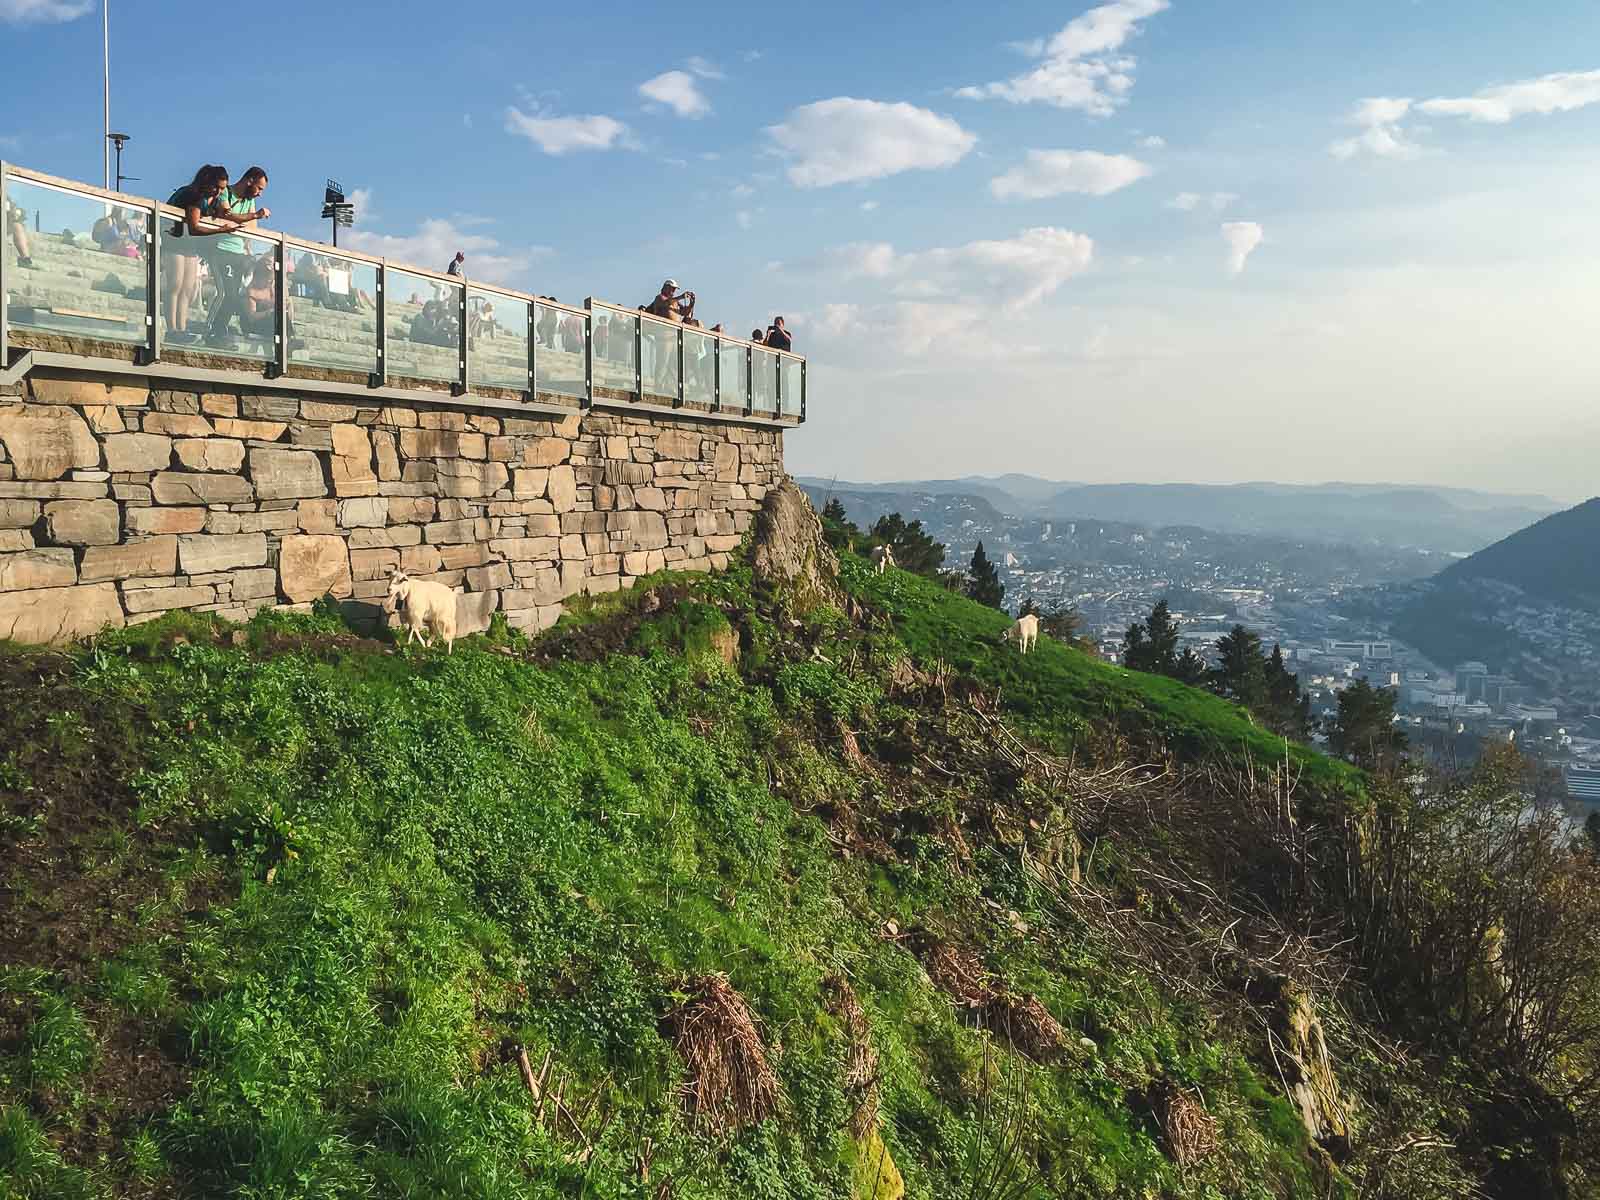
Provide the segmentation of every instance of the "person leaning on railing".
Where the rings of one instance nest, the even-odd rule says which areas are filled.
[[[187,331],[190,308],[200,291],[200,243],[188,242],[181,239],[215,236],[229,227],[215,221],[220,194],[228,187],[228,171],[220,165],[205,165],[198,170],[190,183],[174,191],[168,199],[168,205],[183,210],[183,217],[172,226],[162,241],[162,269],[166,295],[167,339],[178,342],[195,340]]]
[[[234,231],[218,236],[211,249],[210,262],[219,294],[219,302],[211,318],[206,337],[207,345],[226,346],[232,317],[244,313],[244,295],[253,271],[253,261],[243,238]],[[238,228],[270,217],[270,209],[257,207],[256,201],[266,190],[268,178],[264,168],[252,165],[234,186],[223,191],[218,200],[216,219]]]

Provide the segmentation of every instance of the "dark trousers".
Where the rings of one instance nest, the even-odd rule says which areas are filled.
[[[244,293],[254,266],[252,256],[213,249],[209,261],[218,295],[208,326],[208,336],[225,336],[234,317],[242,316],[244,308]]]

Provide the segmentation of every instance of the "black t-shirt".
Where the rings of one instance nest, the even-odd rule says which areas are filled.
[[[772,328],[767,333],[764,344],[772,348],[785,351],[792,350],[792,337],[785,331]]]
[[[196,185],[188,184],[174,191],[167,201],[168,205],[184,210],[184,217],[175,222],[169,232],[171,236],[180,237],[186,234],[187,209],[192,206],[197,207],[202,217],[213,215],[216,209],[217,197],[208,198]]]

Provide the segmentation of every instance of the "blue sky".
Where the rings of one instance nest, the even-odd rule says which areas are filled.
[[[164,196],[204,161],[268,167],[274,227],[317,236],[321,180],[330,173],[361,193],[356,245],[438,269],[459,246],[473,275],[577,301],[588,295],[639,304],[667,274],[700,293],[701,315],[742,332],[782,311],[812,360],[812,423],[788,440],[791,469],[866,479],[1016,470],[1079,480],[1394,480],[1590,495],[1600,456],[1600,373],[1595,362],[1600,12],[1591,0],[1552,0],[1532,10],[1480,0],[1295,4],[1168,0],[1062,3],[760,6],[347,4],[283,2],[220,17],[150,0],[112,0],[113,125],[131,132],[129,191]],[[0,101],[0,153],[23,165],[97,182],[101,115],[98,6],[73,0],[0,0],[6,81]]]

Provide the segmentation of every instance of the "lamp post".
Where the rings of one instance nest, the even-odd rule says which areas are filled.
[[[104,180],[103,185],[107,190],[111,189],[111,165],[110,142],[111,138],[109,84],[109,0],[102,0],[103,68],[103,87],[104,131],[106,139],[102,144],[103,152],[103,168]],[[118,143],[119,153],[122,146]]]
[[[332,220],[332,244],[337,247],[338,227],[349,227],[353,224],[354,204],[346,200],[343,185],[329,178],[326,183],[324,200],[322,210],[322,218]]]
[[[123,190],[122,186],[125,181],[136,180],[138,177],[128,177],[122,173],[121,164],[124,145],[132,139],[129,134],[118,132],[107,133],[107,138],[115,146],[115,186],[113,190],[120,192]]]

